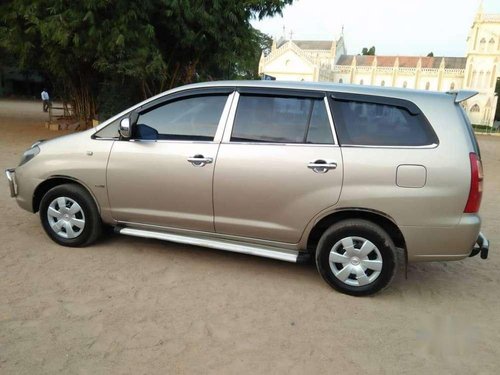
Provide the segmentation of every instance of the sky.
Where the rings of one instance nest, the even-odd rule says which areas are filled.
[[[435,56],[466,56],[466,39],[481,0],[310,0],[295,0],[292,5],[287,6],[283,12],[283,17],[279,16],[252,21],[253,26],[273,37],[283,36],[283,25],[288,39],[291,32],[294,39],[331,40],[339,36],[344,25],[344,38],[348,54],[359,54],[363,47],[375,46],[377,55],[426,55],[432,51]],[[483,0],[484,13],[500,13],[500,0]]]

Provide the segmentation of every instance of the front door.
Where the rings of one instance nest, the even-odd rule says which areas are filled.
[[[343,170],[341,151],[335,140],[328,108],[323,93],[306,96],[282,91],[254,92],[248,89],[238,95],[236,111],[233,122],[229,121],[219,152],[215,170],[214,190],[215,227],[217,233],[221,233],[289,243],[298,242],[308,222],[323,210],[336,204],[339,199],[342,184]]]
[[[214,232],[213,215],[212,186],[214,167],[220,140],[219,135],[225,122],[222,114],[227,112],[230,105],[227,93],[213,93],[176,98],[167,101],[146,109],[139,113],[134,139],[116,141],[111,152],[107,172],[108,193],[113,217],[118,221]]]

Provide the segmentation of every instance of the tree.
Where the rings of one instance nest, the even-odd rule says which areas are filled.
[[[266,37],[251,26],[250,21],[253,17],[261,18],[280,13],[285,5],[290,4],[293,0],[216,0],[209,2],[202,0],[92,0],[67,2],[59,0],[14,0],[0,4],[0,47],[17,58],[20,68],[35,68],[48,75],[65,98],[71,99],[76,115],[85,120],[90,120],[96,113],[100,95],[109,95],[110,87],[118,90],[112,94],[120,97],[123,87],[146,98],[177,85],[202,80],[250,77],[255,74],[262,45],[266,43]]]
[[[366,47],[362,49],[362,55],[375,55],[375,48],[373,45],[372,47],[368,49],[367,47],[366,49]]]
[[[427,57],[434,57],[434,56],[433,52],[431,52],[427,54]]]

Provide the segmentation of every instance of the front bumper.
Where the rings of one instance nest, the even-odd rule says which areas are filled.
[[[484,234],[480,232],[478,238],[474,247],[470,255],[468,256],[472,257],[475,256],[480,253],[480,257],[483,259],[487,259],[489,250],[489,243],[488,239],[484,236]]]
[[[16,181],[15,170],[14,168],[10,168],[5,170],[5,174],[9,184],[10,192],[10,196],[12,197],[16,197],[18,192],[17,183]]]

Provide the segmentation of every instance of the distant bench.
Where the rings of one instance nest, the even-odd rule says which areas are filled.
[[[62,107],[61,105],[57,106],[52,105],[52,102],[49,106],[49,120],[46,124],[46,128],[53,130],[77,130],[81,127],[80,121],[76,120],[75,119],[72,107],[66,102],[63,102]]]

